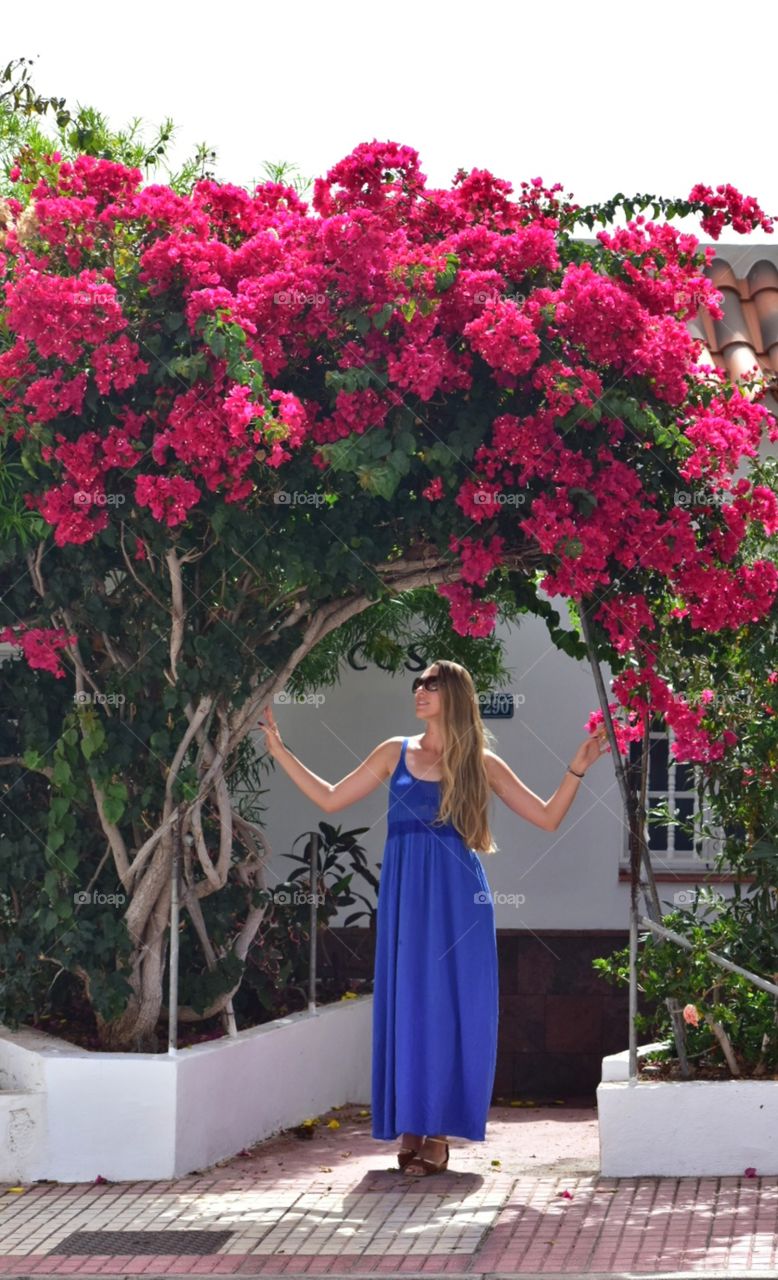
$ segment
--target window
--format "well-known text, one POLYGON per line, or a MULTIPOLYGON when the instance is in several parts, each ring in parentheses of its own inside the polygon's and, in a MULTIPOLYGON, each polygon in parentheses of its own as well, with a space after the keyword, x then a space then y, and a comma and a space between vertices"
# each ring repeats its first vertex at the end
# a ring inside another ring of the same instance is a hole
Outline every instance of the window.
MULTIPOLYGON (((676 820, 667 821, 657 817, 649 817, 647 824, 647 839, 653 867, 656 872, 695 871, 703 874, 714 869, 716 856, 721 847, 723 833, 719 829, 715 835, 703 835, 701 831, 702 822, 710 828, 711 820, 708 804, 704 804, 701 816, 697 791, 700 773, 699 766, 675 760, 670 750, 673 733, 655 723, 650 732, 648 778, 646 806, 648 810, 664 802, 676 820), (694 822, 693 834, 678 824, 694 822)), ((642 742, 631 742, 630 747, 630 761, 639 771, 642 752, 642 742)), ((620 865, 629 867, 628 834, 625 830, 620 865)))

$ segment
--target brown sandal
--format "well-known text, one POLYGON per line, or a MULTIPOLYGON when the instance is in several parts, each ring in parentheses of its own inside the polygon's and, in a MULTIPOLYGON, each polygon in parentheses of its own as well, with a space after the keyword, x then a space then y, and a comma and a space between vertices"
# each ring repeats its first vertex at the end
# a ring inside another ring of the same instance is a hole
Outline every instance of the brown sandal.
POLYGON ((399 1168, 403 1171, 418 1155, 418 1149, 402 1147, 397 1151, 397 1157, 399 1168))
POLYGON ((425 1157, 419 1156, 417 1152, 402 1169, 408 1176, 428 1176, 445 1171, 448 1165, 449 1157, 449 1144, 443 1140, 435 1140, 444 1142, 446 1151, 444 1159, 438 1162, 433 1161, 425 1157))

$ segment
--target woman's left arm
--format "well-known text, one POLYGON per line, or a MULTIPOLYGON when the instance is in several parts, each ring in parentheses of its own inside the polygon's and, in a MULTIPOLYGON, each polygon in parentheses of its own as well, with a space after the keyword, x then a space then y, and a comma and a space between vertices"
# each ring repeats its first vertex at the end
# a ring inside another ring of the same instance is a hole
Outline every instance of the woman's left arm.
POLYGON ((577 792, 581 778, 575 775, 583 775, 607 747, 605 728, 601 725, 596 732, 580 744, 558 788, 549 800, 545 801, 527 788, 503 760, 490 751, 484 751, 491 788, 512 811, 544 830, 555 831, 560 825, 568 811, 577 792))

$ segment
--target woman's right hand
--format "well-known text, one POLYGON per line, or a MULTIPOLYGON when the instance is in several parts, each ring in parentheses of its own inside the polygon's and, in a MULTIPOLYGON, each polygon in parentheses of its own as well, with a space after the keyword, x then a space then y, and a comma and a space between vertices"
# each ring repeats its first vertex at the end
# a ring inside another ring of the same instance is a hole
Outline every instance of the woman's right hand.
POLYGON ((263 731, 265 739, 265 749, 273 758, 277 758, 279 754, 284 748, 271 706, 268 704, 262 711, 258 727, 263 731))

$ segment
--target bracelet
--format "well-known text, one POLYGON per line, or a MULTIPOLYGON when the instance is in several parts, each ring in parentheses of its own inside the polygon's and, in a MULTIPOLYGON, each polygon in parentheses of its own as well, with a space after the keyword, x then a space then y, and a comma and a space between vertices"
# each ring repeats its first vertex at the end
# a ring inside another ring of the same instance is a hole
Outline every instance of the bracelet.
POLYGON ((584 774, 580 774, 575 771, 569 766, 568 767, 568 771, 578 778, 581 779, 585 776, 584 774))

